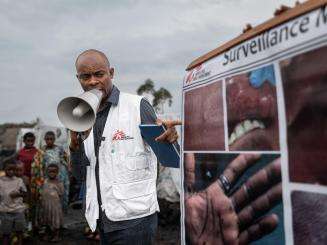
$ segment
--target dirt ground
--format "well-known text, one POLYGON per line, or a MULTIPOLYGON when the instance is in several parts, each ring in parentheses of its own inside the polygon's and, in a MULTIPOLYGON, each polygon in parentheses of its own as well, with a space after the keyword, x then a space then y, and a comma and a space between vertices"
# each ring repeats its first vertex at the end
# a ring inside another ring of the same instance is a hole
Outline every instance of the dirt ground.
MULTIPOLYGON (((180 244, 180 214, 179 203, 170 203, 163 200, 159 200, 160 209, 161 211, 158 216, 159 217, 158 234, 157 232, 156 244, 163 245, 173 245, 180 244)), ((89 240, 83 235, 83 231, 86 224, 82 210, 69 209, 67 214, 64 219, 64 228, 61 232, 62 241, 56 244, 70 245, 95 245, 100 243, 96 241, 89 240)), ((41 241, 37 236, 33 238, 24 242, 24 245, 40 245, 55 244, 53 243, 41 241)))

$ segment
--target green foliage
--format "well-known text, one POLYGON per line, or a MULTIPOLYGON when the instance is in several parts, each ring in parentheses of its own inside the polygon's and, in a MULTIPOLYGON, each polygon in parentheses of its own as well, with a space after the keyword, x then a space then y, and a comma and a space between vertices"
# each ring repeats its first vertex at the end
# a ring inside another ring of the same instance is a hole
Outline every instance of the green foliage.
POLYGON ((148 93, 153 94, 155 92, 154 88, 154 84, 152 80, 151 79, 147 79, 137 90, 137 94, 140 95, 145 94, 143 93, 148 93))
POLYGON ((153 104, 154 109, 158 112, 164 113, 164 106, 167 101, 168 103, 169 108, 172 104, 172 96, 170 92, 166 89, 162 87, 160 89, 156 90, 154 88, 154 83, 151 79, 147 79, 137 90, 137 94, 140 95, 147 93, 151 94, 153 97, 152 106, 153 104))

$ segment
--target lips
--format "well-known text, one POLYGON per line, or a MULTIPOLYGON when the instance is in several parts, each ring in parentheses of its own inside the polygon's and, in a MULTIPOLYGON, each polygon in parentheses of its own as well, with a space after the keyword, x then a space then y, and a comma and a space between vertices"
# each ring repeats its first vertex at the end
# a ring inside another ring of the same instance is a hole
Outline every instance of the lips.
POLYGON ((327 185, 326 170, 327 172, 327 153, 326 149, 327 143, 327 53, 327 46, 281 62, 281 72, 285 97, 285 107, 287 123, 287 141, 289 157, 289 174, 291 182, 301 182, 315 184, 322 184, 327 185))
POLYGON ((252 87, 249 82, 249 74, 242 74, 227 80, 227 106, 229 146, 230 150, 279 150, 278 127, 276 92, 275 86, 265 80, 259 88, 252 87))
POLYGON ((289 156, 290 165, 289 168, 291 181, 298 182, 303 182, 327 185, 326 170, 327 172, 327 155, 326 151, 327 139, 327 108, 310 105, 302 109, 298 114, 296 118, 288 128, 288 134, 289 156))

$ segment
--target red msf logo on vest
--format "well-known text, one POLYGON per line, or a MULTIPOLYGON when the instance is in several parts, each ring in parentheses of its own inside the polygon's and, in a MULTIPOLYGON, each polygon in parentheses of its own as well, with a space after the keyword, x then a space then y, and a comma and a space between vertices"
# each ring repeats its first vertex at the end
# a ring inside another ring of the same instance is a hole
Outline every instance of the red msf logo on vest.
POLYGON ((117 130, 114 135, 112 139, 113 141, 118 140, 124 140, 133 139, 133 137, 127 136, 125 134, 122 130, 117 130))

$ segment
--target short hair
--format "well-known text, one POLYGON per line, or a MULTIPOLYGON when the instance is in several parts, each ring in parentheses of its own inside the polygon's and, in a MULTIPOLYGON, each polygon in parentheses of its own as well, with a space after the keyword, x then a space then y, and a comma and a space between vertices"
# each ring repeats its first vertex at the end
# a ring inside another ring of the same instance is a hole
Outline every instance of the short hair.
POLYGON ((8 162, 4 164, 4 168, 5 170, 11 168, 16 169, 16 164, 12 162, 8 162))
POLYGON ((24 162, 16 158, 15 160, 14 158, 14 163, 17 165, 24 165, 24 162))
POLYGON ((55 133, 52 131, 47 131, 44 136, 44 137, 48 136, 52 136, 55 137, 55 133))
POLYGON ((47 171, 49 168, 56 168, 58 172, 59 170, 59 166, 57 164, 53 163, 51 165, 50 163, 47 167, 47 171))
POLYGON ((21 161, 19 160, 15 162, 16 167, 20 167, 24 168, 24 163, 21 161))
POLYGON ((90 49, 86 50, 79 54, 77 58, 76 59, 75 63, 75 67, 77 67, 77 64, 80 57, 87 54, 91 53, 95 53, 99 54, 102 58, 104 58, 108 65, 108 67, 110 67, 110 63, 106 55, 102 52, 98 50, 94 49, 90 49))
POLYGON ((32 132, 28 132, 24 134, 23 138, 24 142, 27 138, 34 138, 35 140, 35 136, 32 132))

